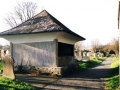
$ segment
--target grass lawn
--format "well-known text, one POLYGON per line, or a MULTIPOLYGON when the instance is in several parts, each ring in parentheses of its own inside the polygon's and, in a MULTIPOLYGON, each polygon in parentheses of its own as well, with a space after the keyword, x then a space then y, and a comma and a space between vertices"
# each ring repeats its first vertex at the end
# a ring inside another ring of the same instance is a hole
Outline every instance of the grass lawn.
POLYGON ((106 90, 120 90, 119 83, 119 75, 116 75, 112 77, 106 79, 106 90))
POLYGON ((36 90, 34 88, 27 83, 18 81, 19 80, 14 80, 2 77, 1 75, 0 77, 0 90, 36 90))
POLYGON ((113 68, 117 68, 119 65, 119 58, 113 57, 112 61, 113 59, 113 61, 110 67, 113 68))
MULTIPOLYGON (((34 88, 27 83, 18 81, 19 80, 14 80, 3 77, 0 75, 0 90, 36 90, 34 88)), ((0 72, 2 69, 2 62, 0 62, 0 72)))
POLYGON ((85 69, 94 67, 99 64, 103 61, 106 60, 107 57, 103 57, 101 58, 97 57, 97 58, 90 57, 90 60, 86 62, 80 61, 76 61, 76 62, 80 68, 87 68, 85 69))
POLYGON ((119 83, 119 58, 114 57, 113 60, 113 61, 110 67, 110 71, 111 77, 106 79, 106 89, 109 90, 120 90, 119 83))

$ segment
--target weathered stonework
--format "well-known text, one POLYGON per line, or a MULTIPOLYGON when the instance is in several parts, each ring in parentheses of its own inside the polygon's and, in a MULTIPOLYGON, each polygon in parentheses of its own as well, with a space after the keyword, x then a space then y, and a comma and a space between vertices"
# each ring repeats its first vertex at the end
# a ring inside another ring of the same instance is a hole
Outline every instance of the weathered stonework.
POLYGON ((39 42, 29 43, 17 44, 13 44, 13 56, 15 61, 14 65, 16 66, 19 65, 23 64, 21 65, 25 65, 30 66, 28 65, 35 66, 44 67, 48 67, 53 66, 51 67, 55 66, 56 62, 55 61, 55 56, 53 52, 54 52, 53 41, 49 41, 47 42, 39 42))
POLYGON ((7 78, 15 79, 15 76, 13 68, 14 61, 10 56, 6 55, 5 55, 2 60, 3 70, 3 74, 1 75, 7 78))
POLYGON ((62 71, 62 67, 36 67, 36 69, 40 71, 40 72, 44 74, 44 73, 47 74, 45 73, 52 75, 52 76, 57 75, 61 76, 62 71))

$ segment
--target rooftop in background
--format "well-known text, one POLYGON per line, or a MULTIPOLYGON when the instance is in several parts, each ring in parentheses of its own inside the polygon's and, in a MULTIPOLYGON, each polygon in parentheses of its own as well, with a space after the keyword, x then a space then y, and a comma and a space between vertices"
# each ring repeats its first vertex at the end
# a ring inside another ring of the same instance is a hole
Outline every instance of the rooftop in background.
POLYGON ((43 11, 33 17, 34 18, 29 19, 23 23, 19 25, 18 26, 6 31, 0 33, 0 36, 13 35, 28 34, 40 33, 49 32, 58 32, 63 31, 78 37, 82 38, 84 40, 86 39, 81 36, 73 32, 60 22, 45 10, 43 10, 43 11))

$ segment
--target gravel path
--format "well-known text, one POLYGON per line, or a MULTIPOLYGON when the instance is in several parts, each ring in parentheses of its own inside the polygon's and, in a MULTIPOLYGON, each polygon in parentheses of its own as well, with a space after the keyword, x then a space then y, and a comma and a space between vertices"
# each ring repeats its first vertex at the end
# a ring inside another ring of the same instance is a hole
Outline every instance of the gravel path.
POLYGON ((79 71, 79 73, 72 75, 70 77, 58 79, 57 81, 44 87, 44 89, 42 90, 104 90, 105 85, 104 80, 105 77, 108 77, 109 73, 108 73, 110 65, 112 61, 112 58, 110 57, 108 58, 100 64, 100 65, 93 68, 92 69, 84 70, 79 71))

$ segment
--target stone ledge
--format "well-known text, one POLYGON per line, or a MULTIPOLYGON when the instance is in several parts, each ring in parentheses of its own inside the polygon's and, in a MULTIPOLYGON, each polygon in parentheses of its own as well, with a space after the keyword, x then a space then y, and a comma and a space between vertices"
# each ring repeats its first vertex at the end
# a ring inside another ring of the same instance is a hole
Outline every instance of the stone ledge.
POLYGON ((40 71, 42 73, 49 73, 51 75, 60 75, 61 77, 62 71, 62 67, 36 67, 36 69, 40 71))

